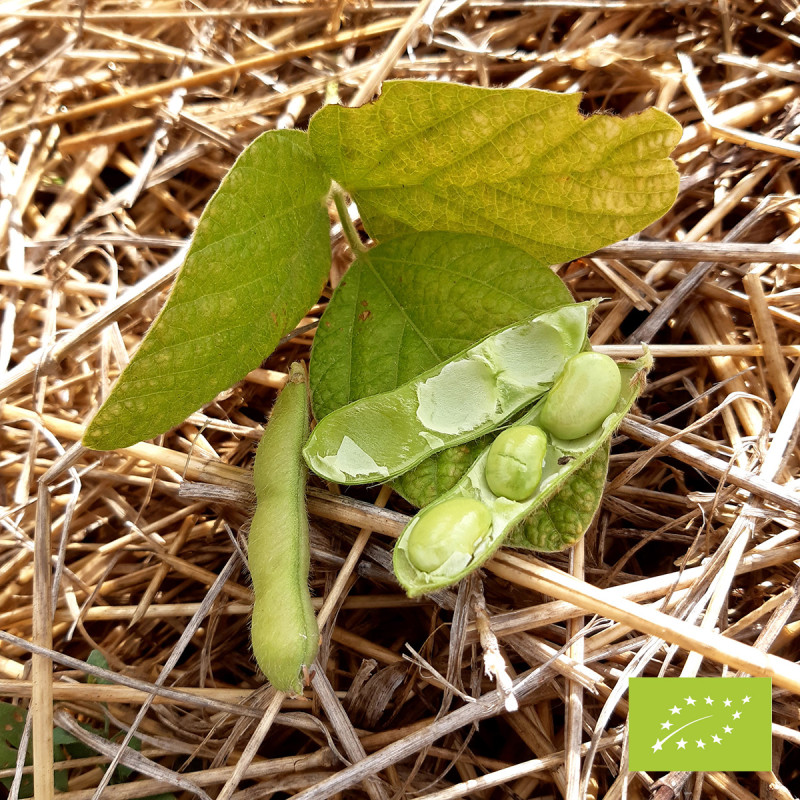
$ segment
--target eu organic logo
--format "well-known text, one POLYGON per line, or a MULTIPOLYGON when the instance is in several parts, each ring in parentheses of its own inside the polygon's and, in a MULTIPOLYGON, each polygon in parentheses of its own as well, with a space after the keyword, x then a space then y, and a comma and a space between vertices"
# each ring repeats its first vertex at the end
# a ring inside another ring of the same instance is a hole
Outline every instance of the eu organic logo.
POLYGON ((632 678, 629 685, 629 770, 637 771, 768 771, 771 767, 771 682, 769 678, 632 678))

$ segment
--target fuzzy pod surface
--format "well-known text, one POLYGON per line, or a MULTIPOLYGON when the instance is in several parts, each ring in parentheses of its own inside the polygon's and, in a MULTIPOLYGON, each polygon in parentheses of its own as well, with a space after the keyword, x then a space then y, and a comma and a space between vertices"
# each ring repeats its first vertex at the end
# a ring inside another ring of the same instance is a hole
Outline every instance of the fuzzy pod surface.
POLYGON ((288 381, 278 398, 257 450, 253 474, 256 497, 256 508, 251 524, 248 542, 248 560, 254 595, 254 606, 251 632, 254 655, 260 668, 277 690, 301 693, 303 685, 301 675, 303 668, 311 665, 318 650, 319 634, 308 586, 310 561, 307 511, 305 505, 306 467, 301 453, 309 431, 309 411, 306 370, 302 364, 292 363, 288 381))

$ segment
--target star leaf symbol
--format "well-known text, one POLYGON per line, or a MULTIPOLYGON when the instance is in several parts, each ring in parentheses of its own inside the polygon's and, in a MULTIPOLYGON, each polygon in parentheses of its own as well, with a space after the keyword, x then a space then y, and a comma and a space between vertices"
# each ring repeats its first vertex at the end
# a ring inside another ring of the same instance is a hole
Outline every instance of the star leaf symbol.
POLYGON ((701 739, 699 740, 697 740, 697 746, 698 748, 703 749, 705 748, 705 744, 703 740, 701 739))
POLYGON ((709 696, 708 695, 705 699, 705 703, 709 705, 712 705, 713 703, 713 699, 709 696))
POLYGON ((724 700, 724 704, 726 707, 730 707, 732 702, 730 699, 726 699, 724 700))
POLYGON ((749 703, 751 698, 749 696, 745 696, 742 701, 744 704, 749 703))
POLYGON ((715 734, 711 736, 713 737, 712 738, 715 743, 721 743, 722 739, 715 734))
POLYGON ((681 709, 675 705, 670 710, 672 714, 677 714, 681 712, 681 709))
POLYGON ((687 742, 682 737, 682 739, 676 742, 678 749, 685 749, 687 742))
POLYGON ((739 719, 741 715, 738 711, 733 714, 733 719, 739 719))
POLYGON ((663 743, 665 743, 661 740, 659 739, 658 738, 656 742, 652 747, 654 753, 662 749, 663 743))
POLYGON ((661 724, 662 729, 664 729, 669 730, 672 726, 672 724, 669 720, 661 724))
POLYGON ((694 698, 690 697, 685 698, 685 700, 688 706, 689 705, 693 706, 696 702, 694 698))
POLYGON ((724 726, 724 732, 727 733, 731 733, 733 729, 732 728, 728 726, 724 726))

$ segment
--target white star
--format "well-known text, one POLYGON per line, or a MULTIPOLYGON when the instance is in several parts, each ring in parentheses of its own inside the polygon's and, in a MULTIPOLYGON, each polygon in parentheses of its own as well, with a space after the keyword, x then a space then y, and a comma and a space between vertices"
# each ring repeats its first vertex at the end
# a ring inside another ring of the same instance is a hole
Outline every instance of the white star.
POLYGON ((685 747, 687 743, 684 739, 682 739, 676 742, 678 749, 685 749, 685 747))
POLYGON ((701 749, 704 749, 705 747, 705 742, 704 744, 703 740, 697 740, 697 747, 701 749))
POLYGON ((688 697, 684 699, 688 705, 694 705, 696 701, 692 697, 688 697))
POLYGON ((751 698, 749 696, 745 696, 742 701, 745 704, 749 702, 751 698))
POLYGON ((655 744, 652 747, 654 753, 662 749, 663 742, 661 740, 657 740, 655 744))
POLYGON ((712 738, 715 743, 721 743, 721 738, 716 735, 712 735, 712 738))
POLYGON ((724 726, 724 732, 727 733, 731 733, 733 729, 732 728, 728 726, 724 726))
POLYGON ((729 699, 725 699, 724 702, 724 704, 726 707, 730 707, 732 701, 729 699))
POLYGON ((713 704, 713 699, 709 696, 708 695, 705 699, 706 704, 711 705, 713 704))
POLYGON ((677 714, 681 712, 681 710, 679 707, 675 706, 673 706, 670 710, 672 714, 677 714))
POLYGON ((668 730, 672 727, 672 723, 669 721, 665 721, 667 722, 662 723, 661 727, 664 729, 668 730))
POLYGON ((741 714, 738 711, 733 714, 733 719, 739 719, 741 714))

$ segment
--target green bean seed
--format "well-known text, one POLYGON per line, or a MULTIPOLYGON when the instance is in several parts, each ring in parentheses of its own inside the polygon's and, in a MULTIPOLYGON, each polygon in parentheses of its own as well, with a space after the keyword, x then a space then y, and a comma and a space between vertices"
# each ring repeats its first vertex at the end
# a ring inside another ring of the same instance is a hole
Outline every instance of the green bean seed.
POLYGON ((373 395, 343 406, 321 419, 302 452, 310 468, 324 479, 345 484, 386 482, 409 470, 434 453, 489 433, 548 390, 566 362, 584 347, 589 318, 595 303, 588 302, 559 307, 536 315, 494 333, 464 351, 389 392, 373 395))
POLYGON ((300 364, 291 364, 288 382, 279 396, 257 451, 253 474, 257 503, 248 539, 248 561, 255 599, 251 632, 254 655, 260 668, 275 688, 281 691, 302 692, 301 670, 313 663, 318 647, 319 633, 308 588, 309 556, 308 522, 305 504, 306 468, 301 456, 301 448, 308 435, 309 415, 305 368, 300 364))
POLYGON ((541 480, 547 444, 546 434, 539 428, 531 425, 518 425, 506 429, 496 437, 489 450, 486 462, 485 475, 488 486, 495 495, 519 502, 531 497, 541 480))
POLYGON ((421 514, 410 534, 407 547, 408 558, 417 569, 429 573, 436 571, 454 554, 462 554, 468 557, 473 554, 477 543, 490 529, 492 522, 491 512, 483 502, 468 498, 453 498, 421 514))
POLYGON ((545 400, 539 418, 540 425, 557 439, 573 440, 584 436, 595 430, 614 409, 618 402, 621 388, 621 378, 618 366, 609 356, 585 350, 568 360, 545 400))

